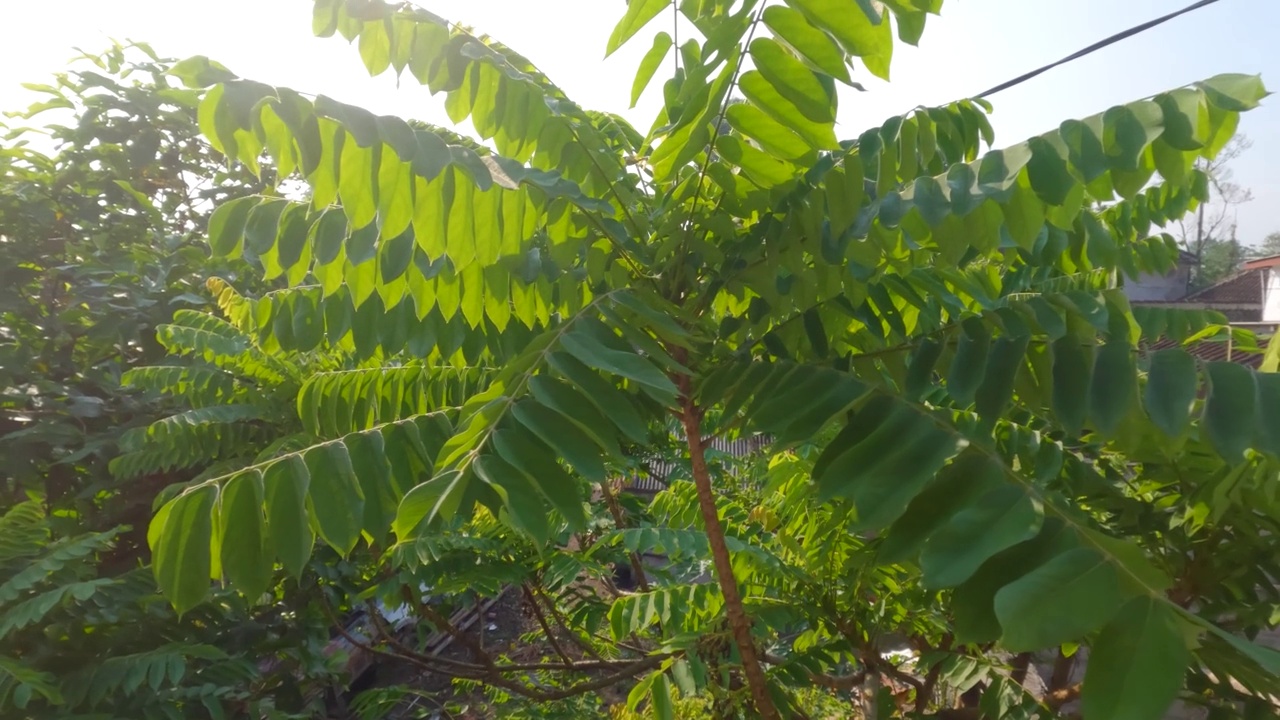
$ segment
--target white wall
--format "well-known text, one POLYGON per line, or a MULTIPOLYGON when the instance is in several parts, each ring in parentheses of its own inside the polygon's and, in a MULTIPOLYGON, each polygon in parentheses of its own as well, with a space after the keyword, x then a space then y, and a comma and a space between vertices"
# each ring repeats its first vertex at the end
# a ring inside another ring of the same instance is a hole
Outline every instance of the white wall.
POLYGON ((1268 268, 1264 270, 1266 274, 1265 289, 1265 296, 1263 302, 1263 308, 1261 320, 1265 322, 1280 322, 1280 272, 1277 272, 1277 268, 1268 268))

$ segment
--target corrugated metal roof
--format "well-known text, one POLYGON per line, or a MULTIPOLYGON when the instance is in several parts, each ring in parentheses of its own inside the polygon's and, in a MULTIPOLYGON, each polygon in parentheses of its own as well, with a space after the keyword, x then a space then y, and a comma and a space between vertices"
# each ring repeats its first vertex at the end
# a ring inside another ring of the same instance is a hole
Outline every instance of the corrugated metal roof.
POLYGON ((1257 352, 1235 346, 1229 346, 1225 340, 1209 339, 1186 345, 1171 339, 1163 337, 1156 342, 1148 346, 1147 351, 1152 352, 1167 349, 1180 348, 1197 358, 1207 362, 1228 361, 1256 369, 1260 366, 1264 356, 1263 352, 1257 352))
MULTIPOLYGON (((655 458, 646 459, 645 465, 648 469, 647 473, 624 478, 622 484, 622 490, 645 494, 654 494, 668 487, 666 480, 676 468, 676 464, 662 461, 655 458)), ((772 442, 773 438, 769 436, 759 435, 731 440, 718 437, 711 437, 704 440, 707 450, 726 454, 736 457, 742 457, 759 451, 772 442)))

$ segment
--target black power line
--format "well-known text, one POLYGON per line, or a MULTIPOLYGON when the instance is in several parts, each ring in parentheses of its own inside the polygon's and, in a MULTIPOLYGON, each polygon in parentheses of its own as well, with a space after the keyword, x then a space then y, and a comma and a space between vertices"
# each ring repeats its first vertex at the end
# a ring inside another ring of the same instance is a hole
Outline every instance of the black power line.
POLYGON ((1123 40, 1141 33, 1183 15, 1218 2, 1220 0, 1200 0, 1187 7, 1113 35, 1055 62, 1032 71, 980 93, 976 98, 984 98, 1015 86, 1040 75, 1050 70, 1078 59, 1123 40))

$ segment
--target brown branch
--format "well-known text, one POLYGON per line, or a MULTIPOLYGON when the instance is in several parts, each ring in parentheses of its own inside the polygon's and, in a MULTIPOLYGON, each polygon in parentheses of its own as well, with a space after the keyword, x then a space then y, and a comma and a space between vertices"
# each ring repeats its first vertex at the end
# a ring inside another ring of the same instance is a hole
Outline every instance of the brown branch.
MULTIPOLYGON (((327 600, 321 595, 320 603, 323 610, 333 627, 341 636, 355 647, 372 654, 404 661, 430 671, 454 677, 477 679, 478 675, 467 674, 461 671, 454 672, 433 666, 427 661, 426 657, 416 653, 408 655, 381 649, 362 641, 351 635, 337 619, 327 600)), ((474 666, 477 672, 484 671, 480 666, 474 666)), ((450 664, 458 662, 449 660, 450 664)), ((429 658, 435 660, 439 658, 429 658)))
POLYGON ((1047 690, 1050 694, 1064 690, 1069 686, 1072 673, 1075 661, 1075 655, 1068 656, 1059 650, 1058 655, 1054 663, 1049 684, 1047 690))
MULTIPOLYGON (((765 675, 752 637, 751 622, 747 616, 732 568, 732 560, 726 542, 724 529, 719 517, 701 433, 701 410, 695 406, 690 378, 680 375, 677 379, 682 396, 683 424, 690 454, 691 468, 705 531, 712 554, 713 564, 724 600, 727 619, 740 653, 743 668, 756 711, 765 720, 780 720, 780 716, 769 694, 765 675)), ((677 361, 686 364, 687 358, 678 356, 677 361)))
MULTIPOLYGON (((848 675, 834 675, 810 670, 806 670, 809 680, 818 686, 837 691, 851 691, 861 685, 866 678, 868 672, 864 669, 848 675)), ((782 665, 788 662, 785 658, 768 653, 763 653, 761 657, 764 662, 773 665, 782 665)))
POLYGON ((495 664, 492 658, 473 637, 454 626, 448 618, 427 603, 419 603, 419 612, 440 630, 444 632, 469 650, 475 659, 491 670, 495 670, 495 664))
POLYGON ((1028 652, 1024 652, 1019 654, 1013 659, 1010 679, 1019 685, 1025 687, 1025 683, 1032 659, 1032 653, 1028 652))
POLYGON ((558 656, 566 663, 571 663, 573 662, 554 635, 549 625, 540 605, 530 589, 528 583, 522 583, 522 589, 527 602, 530 606, 549 643, 558 656))
POLYGON ((535 700, 544 701, 558 700, 595 691, 615 684, 642 672, 656 668, 669 657, 667 654, 647 657, 632 663, 614 673, 566 688, 550 692, 537 691, 521 684, 508 681, 496 684, 535 700))
POLYGON ((588 642, 581 637, 576 631, 572 630, 554 603, 547 595, 544 589, 537 588, 542 597, 552 618, 558 626, 565 632, 567 637, 587 655, 598 660, 603 659, 597 650, 588 642))
MULTIPOLYGON (((927 710, 931 702, 941 675, 942 663, 936 663, 925 676, 923 686, 917 690, 914 708, 917 713, 922 713, 927 710)), ((922 638, 913 638, 913 645, 918 657, 924 656, 928 652, 934 649, 922 638)), ((947 651, 951 649, 953 642, 953 637, 949 633, 942 636, 937 649, 947 651)))
POLYGON ((895 666, 888 662, 877 663, 877 670, 881 671, 891 676, 895 679, 911 686, 916 689, 918 693, 923 691, 925 685, 924 681, 901 670, 895 666))

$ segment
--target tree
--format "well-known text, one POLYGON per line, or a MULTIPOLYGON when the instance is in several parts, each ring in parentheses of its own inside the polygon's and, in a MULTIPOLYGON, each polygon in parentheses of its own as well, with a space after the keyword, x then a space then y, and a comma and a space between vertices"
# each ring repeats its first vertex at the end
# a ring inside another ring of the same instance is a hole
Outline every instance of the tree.
MULTIPOLYGON (((321 442, 187 484, 157 511, 150 529, 156 579, 178 612, 192 612, 218 577, 250 592, 279 569, 301 576, 318 537, 333 551, 375 564, 362 592, 392 599, 469 650, 469 662, 446 660, 384 632, 369 650, 541 702, 631 682, 630 698, 670 717, 673 689, 712 696, 721 715, 803 716, 797 694, 821 687, 846 694, 865 683, 876 715, 895 712, 879 683, 900 682, 910 713, 948 712, 967 675, 982 671, 986 712, 1047 716, 1080 691, 1086 718, 1158 718, 1178 695, 1227 711, 1276 691, 1280 656, 1245 639, 1261 623, 1275 568, 1277 422, 1269 409, 1278 377, 1227 363, 1199 363, 1180 349, 1141 354, 1142 340, 1202 331, 1207 315, 1176 309, 1130 309, 1114 278, 1173 266, 1179 245, 1160 229, 1208 201, 1209 176, 1195 161, 1220 157, 1239 120, 1266 92, 1257 78, 1228 74, 1114 109, 997 151, 981 100, 913 111, 846 141, 836 139, 837 84, 858 67, 887 78, 895 39, 916 43, 936 2, 630 2, 606 49, 613 52, 666 9, 683 13, 701 34, 681 47, 681 69, 663 85, 664 109, 645 134, 615 116, 581 109, 514 50, 411 6, 318 0, 313 29, 354 42, 371 74, 408 72, 489 146, 443 130, 240 78, 204 57, 184 61, 174 72, 203 93, 201 124, 214 146, 253 168, 265 150, 281 173, 306 180, 310 198, 253 197, 222 204, 209 224, 215 254, 257 258, 267 279, 286 278, 291 288, 250 302, 234 322, 280 348, 345 352, 362 367, 299 397, 299 416, 321 442), (534 664, 503 657, 457 627, 431 602, 507 585, 529 593, 556 657, 534 664), (603 561, 654 549, 707 563, 715 583, 639 569, 640 592, 583 589, 603 561), (627 509, 609 479, 646 461, 673 436, 680 444, 669 464, 688 470, 646 511, 627 509), (1086 683, 1038 701, 1022 687, 1032 652, 1090 645, 1086 683), (719 469, 707 443, 734 435, 770 438, 774 454, 739 480, 719 469), (447 367, 484 367, 493 373, 453 398, 430 379, 447 367), (896 631, 920 653, 915 675, 885 659, 882 646, 896 631), (430 370, 415 391, 395 380, 407 358, 430 370)), ((642 93, 673 44, 659 32, 634 82, 642 93)))
POLYGON ((1255 248, 1251 249, 1250 254, 1260 257, 1267 257, 1280 255, 1280 232, 1274 232, 1269 234, 1263 239, 1262 243, 1255 248))
POLYGON ((1239 270, 1240 266, 1249 256, 1251 252, 1234 239, 1221 240, 1211 239, 1204 244, 1200 258, 1199 266, 1192 284, 1193 289, 1202 289, 1234 275, 1239 270))
POLYGON ((271 427, 273 390, 293 399, 298 389, 276 376, 272 385, 223 372, 216 363, 236 365, 238 351, 220 355, 228 342, 191 348, 184 342, 215 325, 215 318, 197 309, 215 307, 201 285, 209 274, 226 276, 257 292, 263 288, 247 263, 210 258, 202 239, 214 204, 259 191, 265 182, 249 172, 232 168, 198 135, 198 94, 175 86, 168 62, 140 44, 113 46, 101 55, 85 55, 46 85, 31 86, 47 98, 25 111, 6 115, 16 124, 0 142, 0 426, 0 456, 5 459, 0 517, 0 713, 7 717, 223 717, 227 712, 265 714, 306 708, 300 689, 330 673, 316 649, 327 635, 318 606, 307 605, 305 592, 271 603, 250 603, 225 590, 215 590, 216 601, 180 618, 157 594, 147 563, 146 528, 158 491, 234 458, 243 462, 299 424, 293 412, 271 427), (177 359, 168 370, 140 368, 181 349, 208 358, 204 368, 177 359), (258 414, 229 418, 211 397, 225 405, 248 397, 260 403, 258 414), (201 409, 174 416, 173 400, 145 390, 161 390, 201 409), (161 452, 162 439, 184 443, 179 452, 161 452))
POLYGON ((1201 158, 1196 161, 1198 168, 1209 181, 1209 198, 1198 206, 1191 220, 1179 220, 1181 243, 1186 250, 1196 257, 1198 266, 1192 282, 1198 287, 1206 287, 1221 279, 1234 270, 1234 264, 1223 272, 1220 262, 1227 247, 1239 247, 1236 238, 1235 207, 1253 200, 1251 191, 1233 182, 1233 172, 1229 165, 1252 147, 1252 141, 1243 135, 1235 135, 1217 156, 1211 159, 1201 158), (1210 256, 1214 259, 1209 268, 1204 267, 1210 256))

